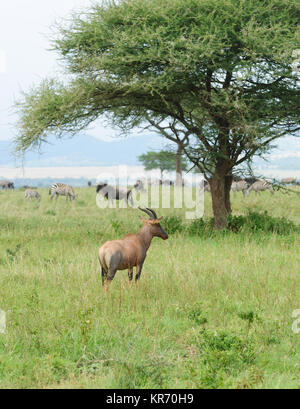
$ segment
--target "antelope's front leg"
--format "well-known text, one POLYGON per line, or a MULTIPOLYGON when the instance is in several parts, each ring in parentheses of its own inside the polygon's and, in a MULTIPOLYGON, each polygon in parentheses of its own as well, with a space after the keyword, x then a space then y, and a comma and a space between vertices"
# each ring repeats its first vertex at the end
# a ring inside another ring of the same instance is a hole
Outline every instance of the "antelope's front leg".
POLYGON ((136 285, 140 277, 142 271, 143 263, 139 264, 141 265, 137 265, 136 270, 136 274, 135 279, 136 285))
POLYGON ((131 268, 128 268, 128 275, 129 281, 129 285, 132 286, 133 272, 133 267, 129 267, 131 268))

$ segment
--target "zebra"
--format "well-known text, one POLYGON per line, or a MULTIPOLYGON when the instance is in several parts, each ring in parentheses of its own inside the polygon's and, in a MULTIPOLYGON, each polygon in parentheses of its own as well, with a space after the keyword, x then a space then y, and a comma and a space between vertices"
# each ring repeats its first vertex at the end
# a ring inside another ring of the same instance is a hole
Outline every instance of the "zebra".
POLYGON ((39 203, 41 198, 41 197, 39 193, 35 190, 30 189, 26 189, 25 194, 25 199, 36 199, 39 203))
POLYGON ((56 197, 56 201, 59 195, 64 196, 66 196, 66 200, 75 200, 75 195, 72 186, 66 184, 60 183, 54 183, 54 184, 50 186, 49 191, 50 199, 52 200, 55 195, 56 197))
POLYGON ((272 196, 274 194, 274 190, 272 185, 270 182, 263 180, 257 180, 257 181, 250 185, 246 191, 246 194, 244 195, 248 196, 251 192, 252 191, 256 191, 254 192, 259 193, 266 190, 269 190, 272 196))
POLYGON ((144 182, 142 180, 138 179, 134 185, 134 190, 135 188, 136 192, 144 192, 146 191, 144 187, 144 182))
POLYGON ((249 187, 249 185, 246 180, 241 180, 237 181, 233 181, 231 187, 231 188, 234 193, 237 192, 242 191, 244 196, 244 198, 247 194, 247 190, 249 187))

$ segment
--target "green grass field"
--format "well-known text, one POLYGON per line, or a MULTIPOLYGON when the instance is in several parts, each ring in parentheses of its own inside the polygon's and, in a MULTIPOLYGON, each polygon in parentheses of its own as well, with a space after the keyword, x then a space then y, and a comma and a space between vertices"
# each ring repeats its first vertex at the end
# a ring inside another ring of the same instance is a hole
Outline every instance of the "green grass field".
MULTIPOLYGON (((170 235, 167 241, 154 238, 145 262, 139 286, 129 288, 127 272, 118 271, 106 298, 102 289, 97 255, 98 249, 105 241, 122 237, 125 233, 138 231, 141 225, 138 216, 140 212, 134 209, 99 210, 95 202, 95 188, 75 189, 79 196, 77 201, 70 203, 63 198, 51 204, 47 190, 41 190, 42 200, 39 207, 34 203, 24 203, 24 191, 0 192, 0 308, 6 312, 6 332, 0 335, 0 388, 7 388, 279 388, 300 388, 300 335, 292 332, 292 311, 300 308, 299 250, 297 243, 299 229, 295 228, 281 232, 247 230, 196 235, 189 233, 188 228, 170 235)), ((232 196, 233 214, 246 214, 249 209, 258 213, 267 210, 271 217, 284 217, 299 226, 299 195, 278 193, 272 198, 268 192, 244 199, 241 193, 232 196)), ((210 195, 205 193, 205 218, 211 217, 210 195)), ((175 214, 183 217, 183 210, 162 210, 157 213, 166 216, 175 214)))

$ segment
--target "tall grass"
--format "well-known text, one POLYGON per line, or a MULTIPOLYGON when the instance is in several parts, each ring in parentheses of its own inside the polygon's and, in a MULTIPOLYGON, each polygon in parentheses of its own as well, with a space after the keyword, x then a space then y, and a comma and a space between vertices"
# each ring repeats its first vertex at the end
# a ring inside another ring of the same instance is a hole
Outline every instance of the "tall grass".
POLYGON ((181 210, 161 209, 157 213, 166 217, 162 224, 170 234, 168 241, 154 239, 145 262, 139 286, 130 289, 126 272, 117 272, 107 299, 102 291, 97 256, 98 247, 104 242, 138 230, 141 225, 136 209, 100 209, 96 206, 94 189, 77 189, 79 200, 69 204, 61 197, 56 204, 50 202, 46 190, 42 191, 41 206, 24 202, 24 192, 1 192, 0 238, 0 308, 6 312, 7 322, 6 334, 0 334, 0 387, 18 387, 183 388, 279 388, 299 387, 300 335, 292 332, 292 310, 300 308, 299 291, 299 254, 297 244, 299 233, 296 226, 299 221, 297 197, 276 193, 272 199, 268 192, 245 199, 240 193, 233 196, 233 215, 230 221, 232 231, 214 233, 211 228, 210 196, 205 196, 205 221, 185 221, 181 210))

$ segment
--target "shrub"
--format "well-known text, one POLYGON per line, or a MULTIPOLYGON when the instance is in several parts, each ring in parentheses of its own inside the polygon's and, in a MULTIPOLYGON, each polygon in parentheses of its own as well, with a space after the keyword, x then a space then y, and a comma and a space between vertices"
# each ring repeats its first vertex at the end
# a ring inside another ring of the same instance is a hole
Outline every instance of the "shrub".
POLYGON ((236 232, 243 230, 249 232, 258 232, 275 233, 281 235, 285 235, 296 231, 300 229, 292 222, 288 220, 284 217, 279 218, 270 216, 266 211, 262 213, 254 212, 250 210, 246 216, 229 216, 228 222, 228 226, 229 230, 236 232))
POLYGON ((203 314, 201 303, 195 303, 192 307, 188 312, 188 318, 196 323, 196 324, 201 325, 206 324, 208 321, 206 317, 203 314))
POLYGON ((214 222, 213 218, 209 219, 208 221, 204 221, 203 218, 199 218, 192 221, 187 228, 187 233, 191 235, 202 236, 209 236, 214 233, 213 226, 213 222, 214 222))
POLYGON ((254 350, 251 344, 248 340, 244 340, 236 335, 226 331, 214 332, 210 330, 202 329, 200 332, 197 344, 205 369, 200 375, 199 383, 201 387, 212 388, 216 388, 225 383, 228 376, 236 376, 247 367, 254 364, 255 358, 254 350))
POLYGON ((180 232, 184 230, 184 227, 183 222, 181 217, 179 216, 171 215, 173 216, 168 216, 164 218, 163 227, 165 231, 169 234, 173 234, 177 232, 180 232))

